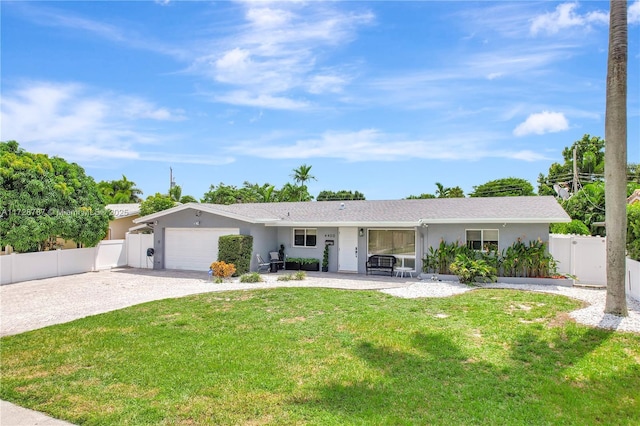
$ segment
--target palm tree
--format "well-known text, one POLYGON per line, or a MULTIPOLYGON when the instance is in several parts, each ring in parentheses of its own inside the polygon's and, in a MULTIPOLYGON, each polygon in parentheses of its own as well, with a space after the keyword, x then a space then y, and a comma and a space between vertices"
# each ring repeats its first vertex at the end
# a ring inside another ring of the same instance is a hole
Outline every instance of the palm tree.
POLYGON ((317 180, 314 176, 310 174, 311 166, 303 164, 297 168, 292 171, 295 172, 291 175, 295 182, 299 183, 301 188, 299 201, 303 201, 303 196, 305 192, 308 196, 308 192, 305 183, 310 180, 317 180))
POLYGON ((625 253, 626 231, 626 187, 627 129, 627 43, 627 0, 610 0, 610 15, 608 60, 606 86, 605 139, 605 218, 607 237, 607 291, 605 313, 621 316, 628 316, 625 288, 626 257, 625 253))
POLYGON ((449 198, 449 194, 451 190, 451 188, 445 188, 440 182, 436 182, 435 184, 437 188, 435 192, 436 197, 439 198, 449 198))
POLYGON ((139 196, 143 194, 142 190, 135 187, 135 182, 128 180, 125 175, 122 175, 122 179, 110 181, 102 181, 98 183, 99 190, 104 197, 106 204, 123 203, 140 203, 142 200, 139 196))

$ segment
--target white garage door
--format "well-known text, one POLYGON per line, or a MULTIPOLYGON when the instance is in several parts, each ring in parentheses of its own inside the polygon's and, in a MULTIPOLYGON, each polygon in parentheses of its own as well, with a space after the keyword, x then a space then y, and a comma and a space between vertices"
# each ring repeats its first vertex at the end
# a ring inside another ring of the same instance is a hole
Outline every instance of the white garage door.
POLYGON ((239 229, 235 228, 167 228, 165 231, 165 269, 172 269, 208 271, 210 264, 217 260, 218 252, 218 241, 219 237, 224 235, 239 234, 239 229))

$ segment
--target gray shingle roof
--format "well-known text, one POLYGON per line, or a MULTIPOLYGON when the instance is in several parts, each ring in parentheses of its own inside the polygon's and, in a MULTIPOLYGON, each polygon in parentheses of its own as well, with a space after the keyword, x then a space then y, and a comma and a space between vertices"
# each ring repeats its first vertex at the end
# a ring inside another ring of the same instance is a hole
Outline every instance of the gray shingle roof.
POLYGON ((139 215, 140 211, 140 203, 129 203, 127 204, 108 204, 104 207, 111 211, 117 219, 118 218, 128 217, 130 216, 139 215))
POLYGON ((223 205, 191 203, 151 215, 135 222, 141 222, 159 217, 184 208, 193 208, 254 223, 265 223, 277 226, 304 225, 320 226, 325 225, 398 225, 415 226, 421 223, 539 223, 569 222, 570 218, 553 196, 533 196, 528 197, 458 198, 411 200, 383 200, 265 203, 223 205))

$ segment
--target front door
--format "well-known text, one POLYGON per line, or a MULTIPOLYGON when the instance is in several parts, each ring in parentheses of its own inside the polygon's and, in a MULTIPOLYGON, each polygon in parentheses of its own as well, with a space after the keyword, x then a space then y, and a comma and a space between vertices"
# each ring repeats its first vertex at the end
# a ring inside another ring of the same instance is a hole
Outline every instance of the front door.
POLYGON ((338 234, 338 249, 339 253, 338 266, 338 272, 349 272, 353 273, 358 271, 358 229, 355 227, 340 227, 338 234))

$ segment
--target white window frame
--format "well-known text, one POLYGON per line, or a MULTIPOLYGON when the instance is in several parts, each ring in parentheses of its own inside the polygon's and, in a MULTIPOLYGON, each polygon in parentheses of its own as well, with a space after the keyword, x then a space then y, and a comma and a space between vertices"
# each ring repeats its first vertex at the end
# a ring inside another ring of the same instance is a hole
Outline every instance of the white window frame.
POLYGON ((316 248, 318 243, 318 237, 317 228, 293 228, 292 231, 292 247, 301 248, 316 248), (304 245, 296 245, 296 231, 300 231, 300 230, 304 231, 304 245), (315 232, 316 242, 315 240, 315 245, 307 245, 308 233, 308 231, 313 231, 315 232))
MULTIPOLYGON (((484 235, 485 231, 491 231, 497 233, 497 238, 496 243, 497 245, 496 250, 499 250, 500 242, 500 229, 489 228, 483 229, 477 228, 465 229, 465 243, 469 248, 469 244, 468 233, 470 231, 480 231, 480 239, 481 247, 480 251, 475 249, 473 250, 486 252, 488 251, 485 247, 485 243, 486 241, 484 235)), ((494 241, 493 239, 489 241, 494 241)), ((472 249, 474 247, 470 247, 472 249)))

